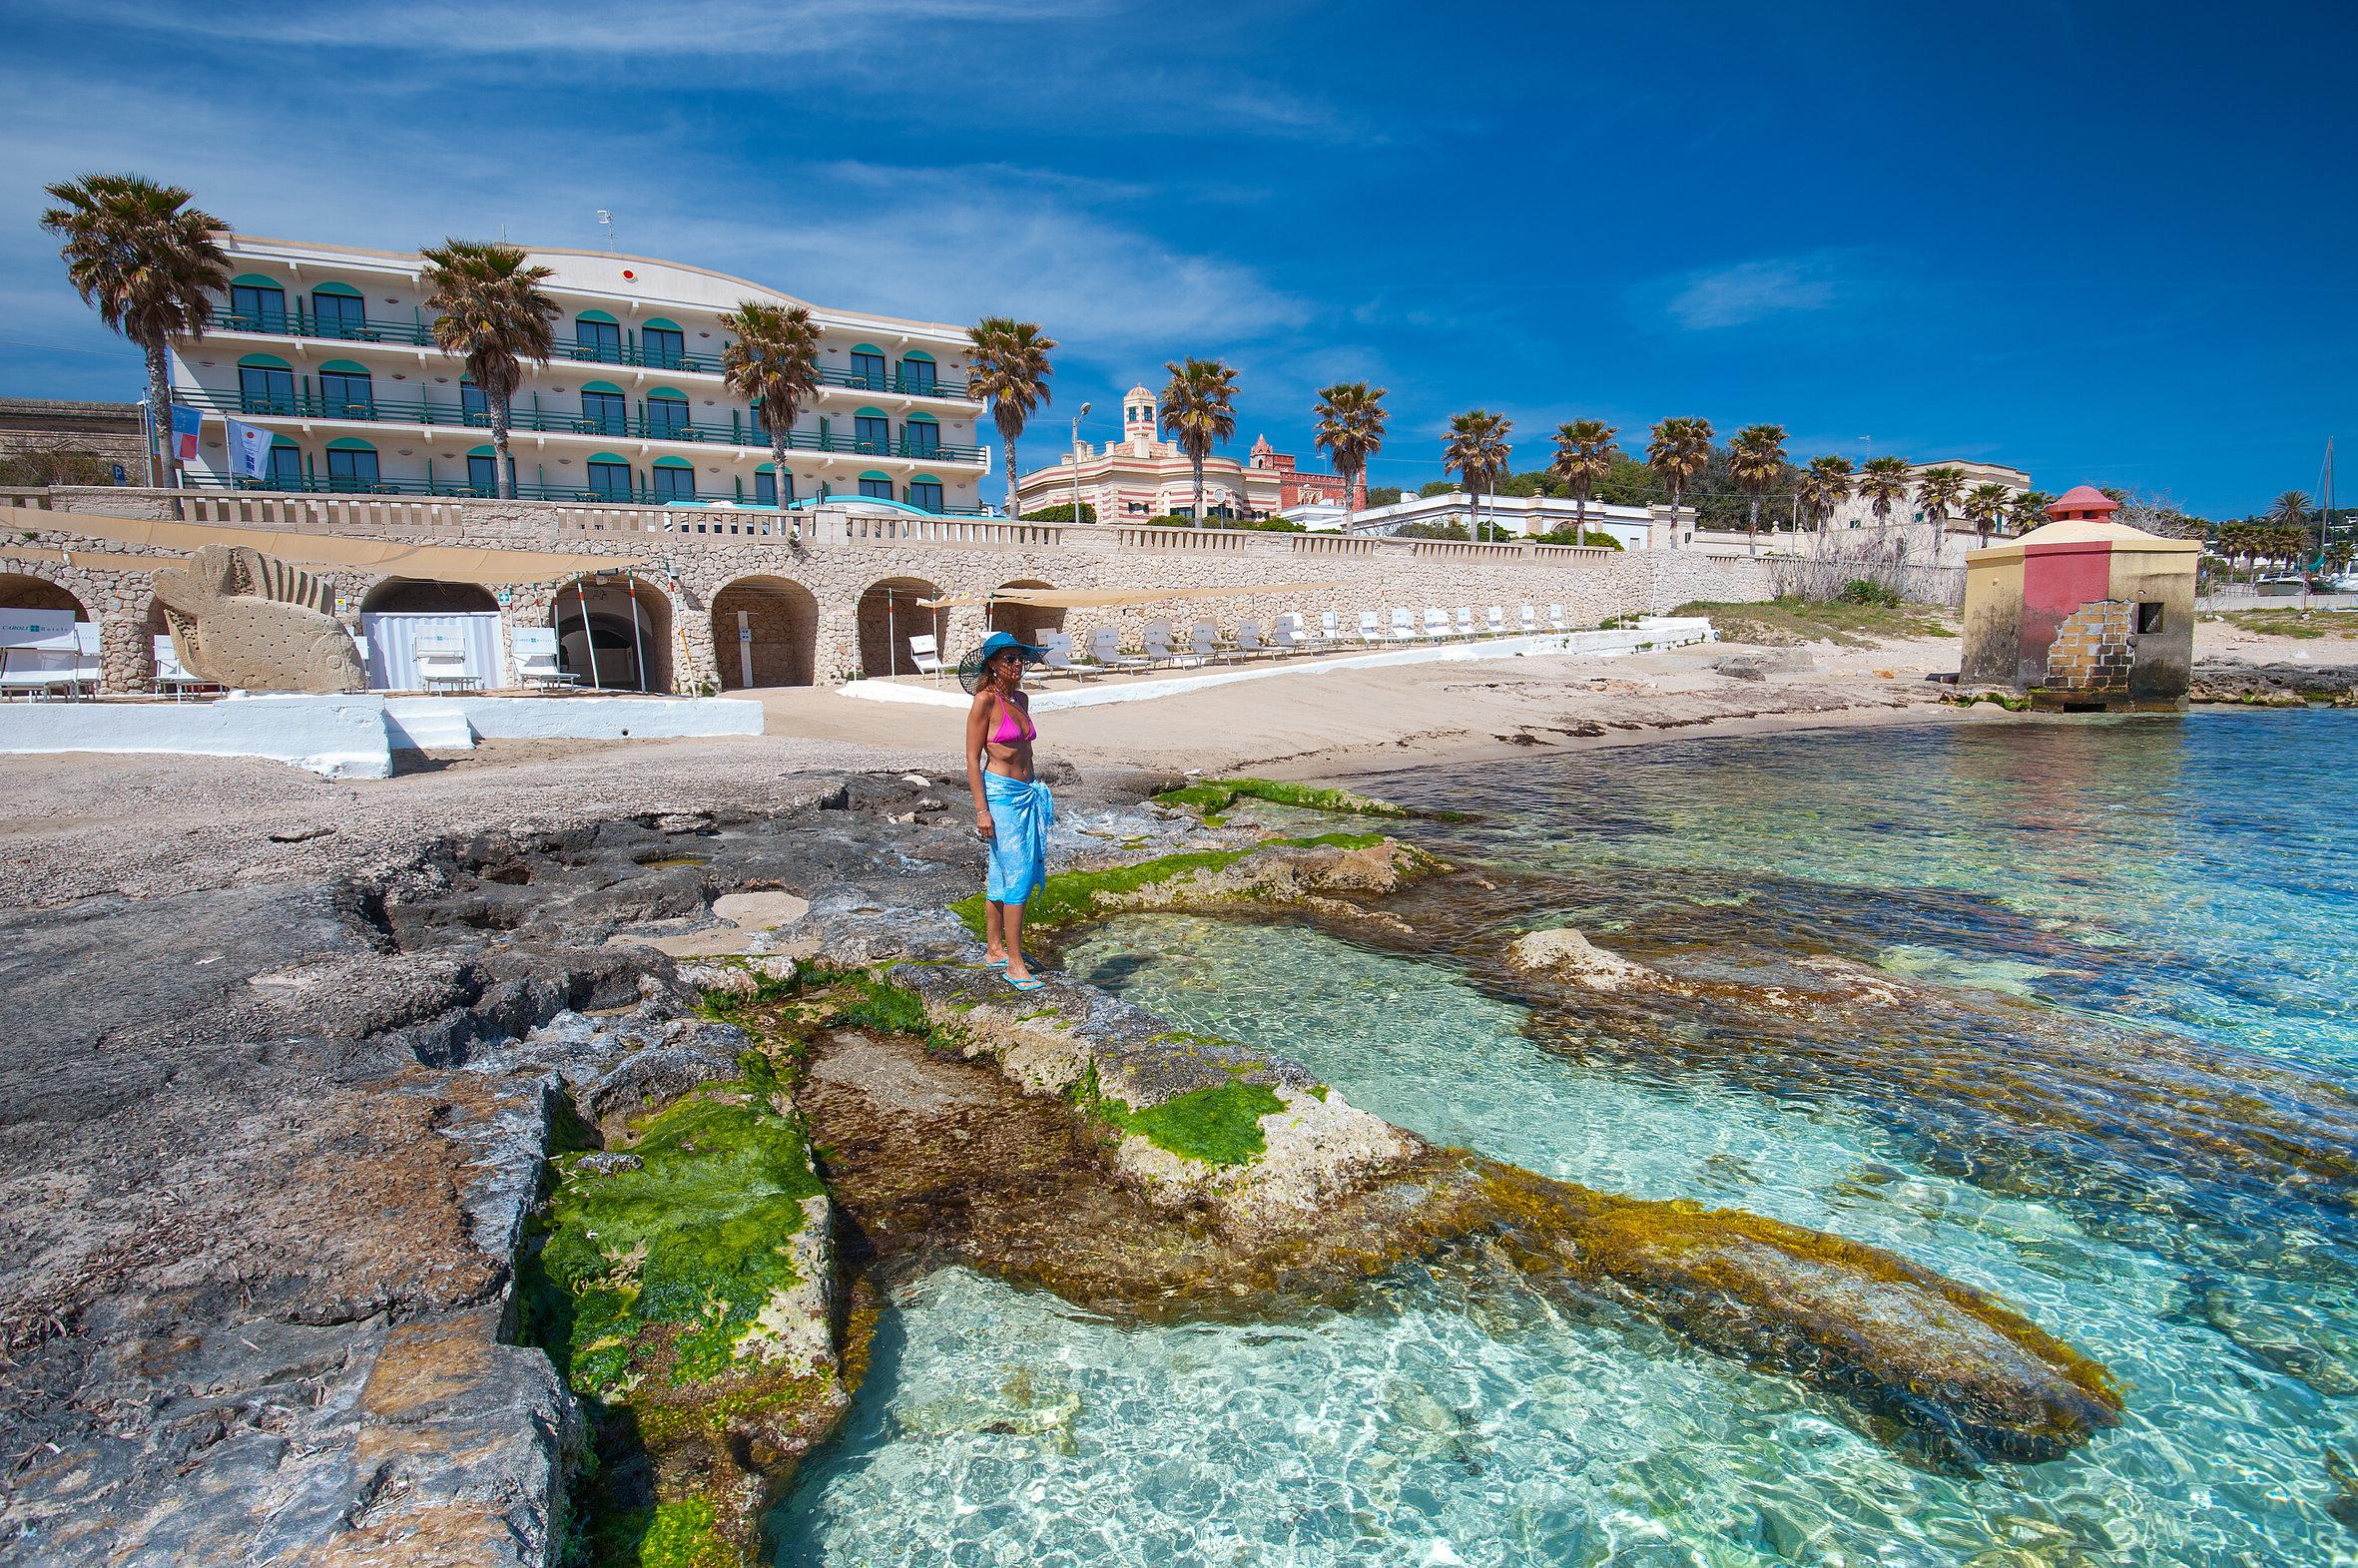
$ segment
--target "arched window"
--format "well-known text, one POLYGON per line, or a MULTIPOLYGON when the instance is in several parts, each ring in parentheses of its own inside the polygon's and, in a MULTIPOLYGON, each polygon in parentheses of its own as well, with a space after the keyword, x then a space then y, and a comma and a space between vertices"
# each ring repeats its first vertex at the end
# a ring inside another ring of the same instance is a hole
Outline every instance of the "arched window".
POLYGON ((856 345, 851 351, 851 371, 859 379, 856 384, 875 390, 884 390, 886 386, 886 359, 883 350, 874 344, 865 342, 856 345))
POLYGON ((939 478, 926 472, 913 475, 907 486, 905 498, 908 504, 926 511, 938 513, 944 510, 943 486, 939 478))
POLYGON ((888 455, 890 451, 890 437, 889 418, 881 408, 863 407, 855 412, 855 450, 864 455, 888 455))
POLYGON ((616 318, 607 312, 592 309, 580 312, 576 319, 575 331, 577 352, 575 358, 617 363, 622 362, 621 330, 616 318))
POLYGON ((647 435, 658 439, 680 436, 688 432, 691 421, 690 403, 686 393, 671 387, 657 387, 649 392, 647 400, 647 435))
POLYGON ((492 497, 498 495, 499 485, 496 450, 492 445, 486 444, 472 448, 467 455, 468 490, 477 496, 492 497))
POLYGON ((859 493, 864 497, 887 500, 894 499, 893 485, 889 476, 880 472, 870 471, 861 475, 859 481, 859 493))
POLYGON ((659 503, 674 501, 693 501, 696 495, 694 467, 689 460, 674 455, 657 458, 651 471, 651 489, 653 498, 659 503))
POLYGON ((581 392, 583 433, 625 435, 629 433, 626 395, 618 385, 602 381, 586 382, 581 392))
POLYGON ((347 360, 330 360, 321 364, 318 371, 318 383, 322 418, 369 419, 375 417, 370 373, 366 366, 347 360))
POLYGON ((325 281, 314 286, 311 296, 314 330, 318 336, 336 338, 358 338, 366 336, 365 303, 359 289, 341 282, 325 281))
POLYGON ((295 389, 293 369, 286 360, 270 354, 253 354, 239 360, 240 399, 242 412, 259 414, 294 414, 296 410, 295 389))
POLYGON ((910 394, 929 395, 937 389, 936 364, 932 355, 922 350, 912 350, 904 352, 901 363, 898 390, 910 394))
POLYGON ((792 505, 795 499, 794 477, 789 471, 781 483, 774 462, 764 462, 758 466, 755 475, 755 503, 767 506, 792 505))
POLYGON ((652 368, 679 368, 685 363, 685 333, 677 323, 666 318, 656 317, 647 319, 641 329, 642 362, 652 368))
POLYGON ((286 290, 280 280, 261 274, 244 274, 232 279, 230 329, 279 333, 287 330, 286 290))
POLYGON ((600 499, 627 502, 633 497, 632 472, 627 459, 614 453, 600 452, 591 455, 587 462, 587 486, 593 496, 600 499))
POLYGON ((330 441, 327 448, 328 488, 332 491, 371 491, 378 488, 380 480, 377 451, 368 441, 346 437, 330 441))
POLYGON ((919 414, 910 416, 903 424, 902 455, 915 458, 929 458, 938 454, 940 446, 939 423, 929 416, 919 414))

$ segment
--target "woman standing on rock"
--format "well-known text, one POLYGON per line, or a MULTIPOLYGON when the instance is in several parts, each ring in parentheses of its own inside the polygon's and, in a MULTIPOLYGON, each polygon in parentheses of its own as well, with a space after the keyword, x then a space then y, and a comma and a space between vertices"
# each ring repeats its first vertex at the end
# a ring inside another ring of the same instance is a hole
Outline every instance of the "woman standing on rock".
POLYGON ((1024 667, 1042 659, 1045 650, 1019 641, 1007 632, 994 632, 959 665, 961 685, 974 696, 966 724, 965 755, 969 785, 975 802, 977 834, 987 843, 985 938, 989 965, 1004 966, 1010 986, 1022 992, 1039 988, 1020 949, 1023 903, 1045 879, 1045 834, 1054 817, 1050 790, 1034 777, 1032 746, 1036 733, 1021 686, 1024 667))

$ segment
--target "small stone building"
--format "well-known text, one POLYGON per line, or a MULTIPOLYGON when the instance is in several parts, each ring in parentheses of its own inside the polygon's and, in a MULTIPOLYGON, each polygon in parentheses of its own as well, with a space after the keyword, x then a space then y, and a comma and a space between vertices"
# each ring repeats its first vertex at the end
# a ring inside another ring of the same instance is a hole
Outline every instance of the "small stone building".
POLYGON ((2015 540, 1967 554, 1961 686, 2026 690, 2040 706, 2074 711, 2173 708, 2183 702, 2189 685, 2199 542, 2161 538, 2111 520, 2118 503, 2085 484, 2064 494, 2047 509, 2051 522, 2015 540))

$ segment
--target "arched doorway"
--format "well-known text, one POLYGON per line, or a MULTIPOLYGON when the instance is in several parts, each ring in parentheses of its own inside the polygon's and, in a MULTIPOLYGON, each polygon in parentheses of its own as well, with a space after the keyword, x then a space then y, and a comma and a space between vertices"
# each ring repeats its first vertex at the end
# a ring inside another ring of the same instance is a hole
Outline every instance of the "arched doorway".
POLYGON ((80 601, 69 591, 44 579, 21 573, 0 573, 0 608, 70 614, 79 623, 93 619, 80 601))
POLYGON ((0 672, 10 688, 77 683, 97 684, 97 647, 91 615, 73 594, 53 583, 28 574, 0 573, 0 672))
POLYGON ((930 634, 946 665, 953 654, 942 645, 947 635, 948 609, 925 609, 920 602, 940 599, 943 593, 935 584, 919 579, 894 576, 872 585, 860 598, 857 611, 862 673, 872 678, 916 672, 910 638, 930 634))
MULTIPOLYGON (((1036 643, 1042 631, 1062 631, 1066 612, 1060 608, 994 602, 990 607, 989 624, 991 632, 1004 631, 1024 641, 1036 643)), ((1052 584, 1036 580, 1018 580, 1000 585, 1000 592, 1023 589, 1052 589, 1052 584)))
POLYGON ((572 580, 560 589, 551 608, 551 625, 558 634, 560 670, 577 675, 583 689, 667 692, 673 691, 672 610, 668 595, 645 579, 618 574, 572 580))
POLYGON ((441 615, 498 612, 496 595, 480 584, 394 578, 384 579, 369 590, 360 605, 363 616, 374 614, 406 614, 441 615))
POLYGON ((779 686, 814 685, 818 610, 816 598, 805 586, 784 578, 758 576, 735 580, 713 598, 711 618, 718 678, 724 690, 779 686))
POLYGON ((446 671, 449 657, 458 657, 465 674, 487 690, 509 684, 502 622, 496 597, 480 584, 392 577, 372 585, 361 601, 359 621, 368 685, 372 691, 411 691, 421 689, 432 666, 419 661, 440 661, 446 671))

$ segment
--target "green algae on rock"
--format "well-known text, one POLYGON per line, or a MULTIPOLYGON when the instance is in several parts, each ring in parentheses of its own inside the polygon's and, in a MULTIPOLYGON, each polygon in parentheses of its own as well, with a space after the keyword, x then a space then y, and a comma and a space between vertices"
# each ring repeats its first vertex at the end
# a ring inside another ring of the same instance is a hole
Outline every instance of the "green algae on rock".
POLYGON ((1242 796, 1277 804, 1336 813, 1405 818, 1413 814, 1407 807, 1340 788, 1247 777, 1202 781, 1154 794, 1153 803, 1170 808, 1192 810, 1209 825, 1223 825, 1223 814, 1242 796))
MULTIPOLYGON (((1046 929, 1118 910, 1193 907, 1250 900, 1304 904, 1335 892, 1390 892, 1441 867, 1439 862, 1422 850, 1383 835, 1336 833, 1297 838, 1275 838, 1245 848, 1180 852, 1126 865, 1051 873, 1024 906, 1027 929, 1046 929)), ((983 898, 978 893, 949 906, 976 935, 982 930, 983 898)))
POLYGON ((703 1084, 638 1120, 606 1150, 561 1152, 549 1164, 555 1182, 523 1269, 528 1329, 599 1418, 603 1457, 591 1543, 596 1564, 735 1564, 751 1560, 776 1471, 822 1436, 846 1402, 836 1368, 832 1330, 834 1287, 829 1208, 791 1101, 768 1055, 748 1050, 738 1079, 703 1084))

